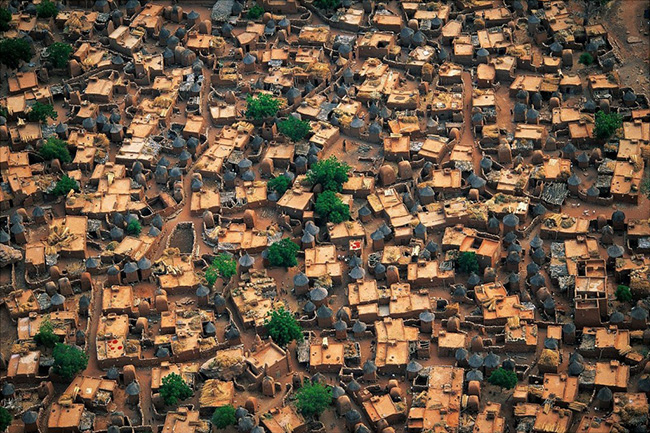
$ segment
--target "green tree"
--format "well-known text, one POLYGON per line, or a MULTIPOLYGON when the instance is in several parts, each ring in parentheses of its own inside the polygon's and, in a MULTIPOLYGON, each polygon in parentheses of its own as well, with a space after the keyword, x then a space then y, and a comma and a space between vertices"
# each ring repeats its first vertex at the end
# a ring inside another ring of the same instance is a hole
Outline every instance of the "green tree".
POLYGON ((17 38, 8 38, 0 41, 0 63, 5 64, 10 69, 17 69, 20 65, 20 61, 29 62, 32 56, 32 48, 30 44, 23 39, 17 38))
POLYGON ((88 362, 88 355, 82 350, 75 346, 71 346, 66 344, 58 343, 54 346, 53 355, 54 360, 53 369, 56 374, 67 380, 71 379, 78 373, 86 369, 88 362))
POLYGON ((221 253, 214 258, 211 265, 206 269, 205 276, 209 286, 213 286, 220 275, 225 280, 230 280, 236 273, 236 261, 232 255, 225 253, 221 253))
POLYGON ((489 378, 488 377, 488 382, 494 385, 500 386, 502 388, 511 389, 515 387, 517 383, 517 376, 515 372, 511 370, 507 370, 500 367, 492 372, 489 378))
POLYGON ((225 406, 217 407, 214 412, 211 420, 213 425, 218 429, 223 429, 231 425, 235 425, 237 421, 235 415, 236 409, 231 405, 227 405, 225 406))
POLYGON ((306 417, 313 417, 317 418, 332 402, 332 397, 331 388, 319 383, 315 383, 313 384, 304 386, 297 391, 296 396, 296 406, 301 414, 306 417))
POLYGON ((293 116, 289 116, 286 120, 279 122, 278 127, 280 132, 290 138, 292 141, 297 142, 305 138, 309 133, 311 129, 309 122, 301 120, 293 116))
POLYGON ((36 122, 46 123, 48 118, 57 119, 58 115, 53 106, 49 104, 45 104, 38 102, 36 102, 27 113, 27 117, 29 121, 36 122))
POLYGON ((341 198, 333 191, 328 190, 318 195, 315 206, 316 212, 328 221, 337 224, 350 219, 349 206, 342 202, 341 198))
POLYGON ((340 5, 340 0, 314 0, 313 5, 320 9, 325 10, 330 10, 338 8, 340 5))
POLYGON ((55 18, 58 14, 59 11, 55 3, 49 0, 44 0, 39 4, 37 6, 37 16, 40 18, 55 18))
POLYGON ((587 52, 585 52, 581 54, 579 58, 579 63, 583 64, 587 66, 593 64, 594 60, 593 56, 589 53, 587 52))
POLYGON ((5 31, 9 30, 10 26, 9 24, 12 20, 12 16, 8 9, 4 8, 0 8, 0 31, 5 31))
POLYGON ((269 316, 264 323, 265 328, 268 334, 273 340, 277 344, 284 347, 294 340, 299 342, 303 340, 302 329, 292 313, 281 306, 279 309, 271 311, 269 316))
POLYGON ((59 338, 54 332, 54 327, 49 318, 45 318, 40 324, 38 333, 33 337, 36 343, 48 348, 53 348, 56 344, 60 342, 59 338))
POLYGON ((126 233, 133 236, 139 236, 142 230, 142 226, 140 222, 137 218, 132 218, 127 225, 126 229, 126 233))
POLYGON ((632 300, 633 299, 631 291, 629 286, 624 285, 618 285, 618 286, 615 293, 616 299, 620 302, 628 302, 632 300))
POLYGON ((288 190, 291 185, 291 180, 287 176, 281 175, 270 180, 267 184, 267 189, 277 192, 281 197, 288 190))
POLYGON ((280 108, 280 101, 268 94, 262 93, 256 97, 248 96, 247 99, 247 108, 246 115, 251 118, 256 119, 263 119, 275 116, 280 108))
POLYGON ((159 391, 162 398, 166 405, 174 405, 179 401, 184 400, 192 396, 193 392, 189 385, 185 382, 181 376, 175 373, 171 373, 162 379, 162 384, 159 391))
POLYGON ((251 7, 247 13, 247 18, 251 20, 255 20, 262 16, 264 12, 264 10, 260 5, 256 3, 251 7))
POLYGON ((621 116, 617 113, 606 113, 602 111, 596 112, 595 121, 595 132, 597 137, 603 139, 607 139, 613 135, 622 125, 622 120, 621 116))
POLYGON ((342 186, 348 179, 348 173, 351 167, 344 163, 339 162, 333 155, 330 158, 319 161, 307 172, 307 181, 312 185, 322 184, 323 191, 331 190, 332 191, 341 192, 342 186))
POLYGON ((68 163, 72 161, 72 159, 67 147, 67 142, 64 141, 53 136, 50 136, 40 149, 39 152, 40 156, 44 159, 50 161, 56 159, 63 163, 68 163))
POLYGON ((79 185, 76 180, 71 178, 66 175, 64 175, 57 183, 51 193, 57 196, 66 196, 72 189, 76 192, 80 191, 79 185))
POLYGON ((477 257, 475 252, 468 251, 464 252, 461 252, 458 257, 458 267, 461 272, 468 274, 473 273, 477 273, 479 270, 479 266, 477 257))
POLYGON ((13 417, 9 411, 5 408, 1 406, 0 407, 0 432, 4 432, 11 423, 13 419, 13 417))
POLYGON ((288 238, 285 238, 272 244, 268 250, 268 259, 271 265, 271 266, 284 267, 292 267, 297 265, 296 255, 300 248, 300 247, 288 238))
POLYGON ((47 48, 47 52, 51 61, 56 68, 63 68, 67 67, 72 50, 72 46, 66 43, 59 42, 55 42, 47 48))

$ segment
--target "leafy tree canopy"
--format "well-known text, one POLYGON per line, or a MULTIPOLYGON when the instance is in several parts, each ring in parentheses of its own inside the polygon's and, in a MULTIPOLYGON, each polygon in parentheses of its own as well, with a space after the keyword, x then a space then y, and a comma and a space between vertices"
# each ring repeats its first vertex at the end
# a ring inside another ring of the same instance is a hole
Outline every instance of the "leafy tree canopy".
POLYGON ((617 289, 615 293, 616 299, 621 302, 628 302, 632 300, 633 298, 630 288, 630 287, 623 285, 618 285, 617 289))
POLYGON ((209 286, 213 286, 220 275, 225 280, 230 280, 236 273, 236 261, 232 255, 225 253, 221 253, 214 258, 212 264, 208 266, 205 273, 205 277, 209 286))
POLYGON ((236 409, 231 405, 227 405, 225 406, 217 407, 214 412, 211 420, 213 425, 218 429, 223 429, 231 425, 235 425, 237 420, 235 415, 236 409))
POLYGON ((58 336, 54 332, 54 328, 49 318, 45 318, 41 323, 38 333, 34 337, 35 342, 45 347, 52 348, 60 341, 58 336))
POLYGON ((86 369, 88 362, 88 355, 78 347, 60 343, 57 343, 54 348, 53 353, 54 362, 53 367, 55 373, 65 379, 68 380, 72 379, 76 374, 86 369))
POLYGON ((56 68, 63 68, 67 67, 72 50, 72 46, 66 43, 59 42, 55 42, 47 48, 47 52, 51 61, 56 68))
POLYGON ((39 4, 37 6, 37 16, 40 18, 55 18, 58 14, 59 11, 55 3, 49 0, 44 0, 39 4))
POLYGON ((332 400, 331 388, 327 387, 320 383, 315 383, 313 384, 304 386, 297 391, 296 396, 296 405, 301 414, 307 417, 317 417, 331 404, 332 400))
POLYGON ((296 253, 299 251, 300 247, 288 238, 285 238, 272 244, 268 250, 268 260, 272 266, 283 267, 292 267, 297 265, 296 253))
POLYGON ((52 194, 58 196, 66 196, 72 189, 76 192, 80 191, 79 185, 76 180, 71 178, 66 175, 64 175, 57 183, 53 190, 52 189, 52 194))
POLYGON ((606 113, 602 111, 596 112, 595 121, 595 132, 597 137, 603 139, 607 139, 613 135, 622 125, 622 120, 621 116, 617 113, 606 113))
POLYGON ((327 159, 319 161, 307 172, 307 181, 312 185, 321 184, 324 192, 328 190, 339 192, 342 190, 342 186, 348 179, 348 173, 351 167, 344 163, 340 162, 333 156, 327 159))
POLYGON ((59 116, 58 115, 53 106, 49 104, 44 104, 37 101, 31 108, 27 114, 28 121, 46 123, 48 118, 55 119, 59 116))
POLYGON ((0 41, 0 63, 4 64, 10 69, 17 69, 20 65, 20 61, 29 62, 32 56, 32 49, 29 43, 23 39, 17 38, 8 38, 0 41))
POLYGON ((594 60, 593 56, 589 53, 587 52, 585 52, 581 54, 579 58, 579 63, 583 64, 587 66, 593 64, 594 60))
POLYGON ((488 380, 491 384, 499 386, 502 388, 511 389, 515 387, 517 383, 517 377, 515 372, 511 370, 507 370, 500 367, 492 372, 488 380))
POLYGON ((181 376, 175 373, 171 373, 162 379, 162 384, 159 391, 166 405, 174 405, 179 401, 184 400, 192 396, 193 393, 191 389, 181 376))
POLYGON ((340 0, 314 0, 313 5, 320 9, 325 10, 332 10, 338 8, 340 5, 340 0))
POLYGON ((297 142, 305 138, 311 130, 309 122, 301 120, 293 116, 289 116, 286 120, 279 122, 278 126, 280 132, 290 138, 292 141, 297 142))
POLYGON ((461 252, 458 257, 458 266, 460 271, 467 274, 473 273, 477 273, 479 270, 479 266, 477 257, 475 252, 468 251, 464 252, 461 252))
POLYGON ((9 24, 12 20, 12 15, 7 8, 0 8, 0 31, 5 31, 9 30, 10 26, 9 24))
POLYGON ((140 222, 137 218, 132 218, 127 225, 126 230, 127 234, 134 236, 139 236, 142 230, 142 226, 140 222))
POLYGON ((56 159, 63 163, 68 163, 72 161, 72 159, 67 147, 67 142, 52 136, 45 142, 39 151, 40 156, 44 159, 50 161, 56 159))
POLYGON ((270 180, 267 184, 267 189, 277 192, 279 196, 283 195, 291 185, 291 180, 287 176, 281 175, 270 180))
POLYGON ((292 313, 282 307, 271 312, 264 324, 266 330, 268 334, 273 340, 277 344, 284 347, 292 341, 302 341, 303 339, 302 329, 292 313))
POLYGON ((246 115, 251 118, 256 119, 263 119, 275 116, 280 108, 280 101, 266 93, 262 93, 256 97, 248 96, 247 99, 247 108, 246 115))
POLYGON ((4 432, 11 423, 13 419, 13 417, 9 411, 5 408, 1 406, 0 407, 0 432, 4 432))
POLYGON ((251 20, 255 20, 262 16, 264 12, 264 9, 257 3, 252 6, 247 13, 247 18, 251 20))
POLYGON ((350 219, 349 206, 342 202, 341 198, 333 191, 326 191, 318 195, 315 206, 316 212, 328 221, 337 224, 350 219))

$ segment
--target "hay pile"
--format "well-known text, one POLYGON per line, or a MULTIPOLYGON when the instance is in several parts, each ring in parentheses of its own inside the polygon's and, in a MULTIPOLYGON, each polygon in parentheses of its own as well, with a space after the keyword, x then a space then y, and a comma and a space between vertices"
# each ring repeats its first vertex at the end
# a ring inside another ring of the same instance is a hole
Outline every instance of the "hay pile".
POLYGON ((172 105, 173 101, 172 99, 164 96, 158 96, 153 100, 152 105, 153 107, 165 109, 169 108, 172 105))
POLYGON ((305 71, 310 74, 310 76, 319 78, 323 80, 327 79, 331 76, 331 72, 329 64, 320 62, 316 62, 309 64, 305 71))
POLYGON ((557 367, 560 361, 559 352, 552 350, 548 349, 544 349, 540 354, 539 363, 540 366, 551 367, 557 367))
POLYGON ((49 256, 57 254, 61 249, 70 247, 71 243, 76 239, 76 235, 70 233, 69 228, 62 225, 55 225, 50 226, 50 233, 47 239, 47 244, 45 248, 45 254, 49 256))
POLYGON ((200 407, 213 407, 215 402, 222 402, 231 398, 231 396, 226 385, 226 383, 216 379, 209 379, 204 384, 200 396, 200 407))

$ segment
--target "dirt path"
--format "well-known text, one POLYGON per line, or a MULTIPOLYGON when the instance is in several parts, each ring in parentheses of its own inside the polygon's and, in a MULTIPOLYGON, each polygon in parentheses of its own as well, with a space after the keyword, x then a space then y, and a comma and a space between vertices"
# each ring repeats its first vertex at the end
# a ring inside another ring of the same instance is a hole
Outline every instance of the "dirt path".
POLYGON ((645 9, 649 7, 649 2, 645 0, 613 0, 609 5, 600 18, 594 18, 591 23, 601 22, 608 32, 608 38, 615 52, 623 62, 617 69, 624 85, 633 88, 636 93, 650 94, 650 26, 644 16, 645 9))
POLYGON ((461 75, 463 86, 463 126, 461 134, 460 144, 473 146, 473 154, 474 172, 479 174, 480 170, 479 166, 482 156, 474 137, 471 120, 472 112, 471 114, 472 103, 473 85, 472 78, 469 72, 465 71, 461 75))

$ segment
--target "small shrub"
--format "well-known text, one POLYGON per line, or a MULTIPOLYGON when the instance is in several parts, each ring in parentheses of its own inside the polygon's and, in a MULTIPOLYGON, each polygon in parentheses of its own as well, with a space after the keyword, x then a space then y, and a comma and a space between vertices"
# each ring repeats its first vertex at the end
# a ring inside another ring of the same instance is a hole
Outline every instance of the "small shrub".
POLYGON ((311 129, 309 122, 298 119, 294 116, 290 116, 285 120, 279 122, 278 127, 280 132, 290 138, 292 141, 297 142, 305 138, 309 133, 311 129))
POLYGON ((139 220, 135 218, 133 218, 127 225, 126 230, 127 234, 134 236, 139 236, 142 230, 142 226, 139 220))
POLYGON ((17 69, 20 65, 20 61, 29 62, 32 56, 32 48, 30 44, 23 39, 17 38, 8 38, 0 41, 0 63, 5 65, 10 69, 17 69))
POLYGON ((50 161, 56 159, 63 163, 68 163, 72 161, 72 159, 67 147, 67 142, 54 137, 50 137, 43 145, 39 151, 40 156, 44 159, 50 161))
POLYGON ((162 384, 159 391, 162 398, 166 405, 174 405, 179 401, 184 400, 192 396, 193 393, 191 389, 181 376, 175 373, 171 373, 162 379, 162 384))
POLYGON ((640 189, 641 193, 645 195, 648 198, 650 198, 650 175, 647 174, 642 180, 640 189))
POLYGON ((633 299, 630 287, 623 285, 618 285, 618 286, 615 293, 616 299, 620 302, 628 302, 632 300, 633 299))
POLYGON ((72 189, 76 192, 80 191, 79 185, 78 185, 77 181, 71 178, 66 175, 64 175, 57 183, 53 190, 52 189, 52 194, 58 196, 66 196, 72 189))
POLYGON ((231 425, 235 425, 237 421, 235 415, 236 409, 231 405, 227 405, 225 406, 217 407, 214 412, 211 420, 213 425, 218 429, 223 429, 231 425))
POLYGON ((259 120, 275 116, 280 108, 280 101, 266 93, 262 93, 256 97, 248 96, 247 99, 247 108, 246 115, 251 118, 259 120))
POLYGON ((499 386, 506 389, 511 389, 515 387, 517 383, 517 376, 515 372, 511 370, 507 370, 500 367, 492 372, 488 380, 489 383, 499 386))
POLYGON ((621 116, 617 113, 606 113, 602 111, 596 112, 595 121, 595 132, 597 137, 603 139, 607 139, 613 135, 622 125, 622 120, 621 116))
POLYGON ((44 0, 39 4, 37 6, 37 14, 38 18, 55 18, 58 14, 59 11, 55 3, 49 0, 44 0))
POLYGON ((339 196, 333 191, 325 191, 319 195, 316 201, 315 208, 316 212, 328 221, 337 224, 350 219, 349 206, 342 202, 339 196))
POLYGON ((592 64, 593 64, 594 60, 593 56, 589 53, 585 52, 580 55, 579 59, 579 63, 588 66, 592 64))
POLYGON ((264 10, 261 6, 256 3, 251 7, 247 13, 247 18, 251 20, 255 20, 259 18, 263 15, 264 11, 264 10))
POLYGON ((47 48, 47 52, 51 61, 56 68, 63 68, 67 67, 72 50, 72 46, 66 43, 59 42, 55 42, 47 48))
POLYGON ((232 255, 225 253, 221 253, 214 258, 212 264, 206 269, 205 276, 207 282, 209 286, 213 286, 220 275, 225 280, 230 280, 236 273, 236 261, 232 255))
POLYGON ((50 348, 55 347, 56 343, 60 342, 59 338, 53 331, 53 326, 50 320, 47 318, 42 321, 38 333, 33 337, 36 343, 45 347, 50 348))
POLYGON ((56 374, 67 380, 72 379, 77 373, 86 369, 88 362, 88 355, 83 351, 75 346, 58 343, 54 346, 53 354, 54 362, 53 369, 56 374))
POLYGON ((271 265, 271 266, 284 267, 292 267, 297 265, 296 255, 300 248, 300 247, 288 238, 285 238, 272 244, 268 250, 268 259, 271 265))
POLYGON ((270 180, 267 184, 267 189, 277 192, 279 196, 282 196, 289 188, 291 184, 291 180, 287 176, 281 175, 270 180))
POLYGON ((306 417, 317 417, 332 403, 332 396, 331 389, 320 383, 316 383, 304 386, 297 391, 296 396, 296 406, 301 414, 306 417))
POLYGON ((303 340, 302 328, 291 312, 281 307, 280 308, 271 312, 269 317, 265 321, 264 325, 268 334, 273 340, 277 344, 284 347, 294 340, 299 342, 303 340))
POLYGON ((49 104, 44 104, 37 101, 31 108, 27 114, 28 121, 46 123, 48 118, 55 119, 59 116, 58 115, 53 106, 49 104))

